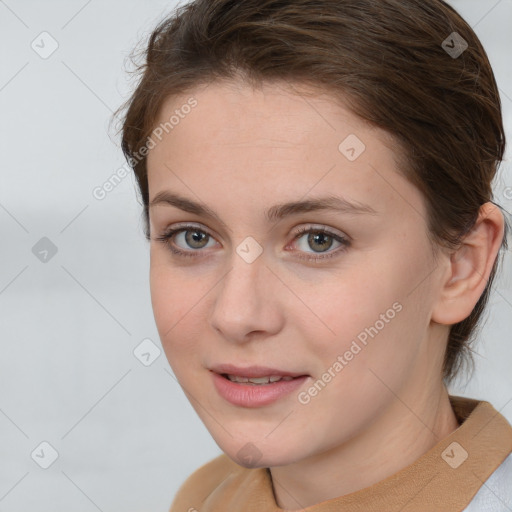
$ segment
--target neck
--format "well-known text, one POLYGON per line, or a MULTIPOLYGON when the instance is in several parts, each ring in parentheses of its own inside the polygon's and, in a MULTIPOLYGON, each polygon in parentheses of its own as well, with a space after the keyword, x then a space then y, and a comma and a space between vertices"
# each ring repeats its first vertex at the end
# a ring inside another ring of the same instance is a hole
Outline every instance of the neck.
POLYGON ((290 465, 270 468, 276 502, 280 508, 287 510, 298 510, 369 487, 406 467, 415 461, 444 438, 451 434, 459 425, 450 403, 448 393, 443 384, 435 392, 411 394, 410 398, 393 400, 388 408, 367 428, 343 444, 328 451, 290 465))

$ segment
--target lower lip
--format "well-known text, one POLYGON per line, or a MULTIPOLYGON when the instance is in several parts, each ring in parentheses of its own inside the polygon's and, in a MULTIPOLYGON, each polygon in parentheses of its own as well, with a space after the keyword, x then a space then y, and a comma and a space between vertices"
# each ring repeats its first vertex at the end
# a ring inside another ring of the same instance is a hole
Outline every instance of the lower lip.
POLYGON ((234 405, 245 407, 258 407, 270 404, 298 389, 304 383, 308 376, 302 376, 286 381, 282 380, 277 382, 259 385, 233 382, 226 378, 214 372, 212 372, 215 387, 220 395, 227 401, 234 405))

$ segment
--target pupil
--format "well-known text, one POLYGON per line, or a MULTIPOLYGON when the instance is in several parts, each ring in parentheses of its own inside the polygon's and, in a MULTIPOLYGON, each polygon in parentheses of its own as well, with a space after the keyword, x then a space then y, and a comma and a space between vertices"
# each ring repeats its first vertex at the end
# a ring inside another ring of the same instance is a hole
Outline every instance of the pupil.
MULTIPOLYGON (((324 246, 321 252, 323 252, 328 249, 329 249, 330 245, 332 245, 332 241, 331 239, 331 244, 327 244, 327 247, 325 247, 325 242, 326 238, 330 238, 329 236, 324 233, 318 233, 316 234, 310 234, 308 238, 309 243, 314 242, 312 243, 317 243, 317 240, 320 236, 320 239, 324 241, 324 246)), ((319 245, 322 245, 321 241, 319 245)))
POLYGON ((189 245, 194 246, 194 244, 199 242, 206 237, 206 233, 203 233, 199 231, 188 231, 186 235, 187 243, 188 241, 189 245))

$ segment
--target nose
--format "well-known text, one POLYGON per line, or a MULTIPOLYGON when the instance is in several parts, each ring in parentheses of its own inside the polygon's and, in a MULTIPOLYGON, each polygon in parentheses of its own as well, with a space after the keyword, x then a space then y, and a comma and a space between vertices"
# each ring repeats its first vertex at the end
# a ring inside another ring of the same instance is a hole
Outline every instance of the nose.
POLYGON ((262 253, 255 261, 248 263, 234 251, 231 261, 231 268, 226 274, 215 289, 216 293, 213 303, 213 310, 210 318, 211 326, 220 333, 224 339, 237 343, 244 343, 257 337, 262 339, 277 334, 282 327, 283 311, 280 305, 279 292, 278 288, 283 286, 267 266, 267 261, 262 253))

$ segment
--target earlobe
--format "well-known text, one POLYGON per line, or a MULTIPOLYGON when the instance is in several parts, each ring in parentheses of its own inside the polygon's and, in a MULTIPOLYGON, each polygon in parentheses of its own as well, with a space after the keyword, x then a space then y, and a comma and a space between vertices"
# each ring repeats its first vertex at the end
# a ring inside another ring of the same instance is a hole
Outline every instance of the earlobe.
POLYGON ((466 235, 458 249, 450 254, 446 276, 441 284, 438 300, 432 314, 432 320, 438 323, 448 325, 457 323, 468 317, 485 289, 504 236, 504 218, 499 208, 491 202, 487 202, 480 207, 479 215, 472 230, 466 235))

